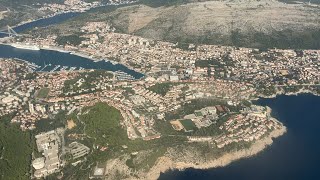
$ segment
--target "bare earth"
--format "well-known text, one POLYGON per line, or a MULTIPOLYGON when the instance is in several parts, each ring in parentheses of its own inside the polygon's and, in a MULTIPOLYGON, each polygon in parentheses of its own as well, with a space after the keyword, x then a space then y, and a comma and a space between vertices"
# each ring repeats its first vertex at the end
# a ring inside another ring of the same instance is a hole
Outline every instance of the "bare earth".
POLYGON ((74 128, 76 125, 72 119, 71 119, 67 121, 67 128, 70 129, 74 128))
POLYGON ((273 0, 225 0, 223 1, 210 1, 189 3, 182 5, 168 7, 164 6, 155 8, 144 5, 134 5, 122 7, 111 11, 106 10, 94 12, 89 12, 86 16, 82 16, 58 25, 47 28, 38 29, 33 33, 36 35, 41 34, 45 37, 46 35, 56 31, 60 34, 72 34, 80 32, 78 26, 83 26, 88 22, 108 22, 111 26, 116 28, 117 32, 135 35, 151 39, 175 42, 202 44, 209 44, 235 46, 260 48, 263 47, 271 48, 275 47, 280 48, 315 49, 319 49, 320 31, 320 5, 294 4, 287 4, 273 0))
POLYGON ((7 11, 1 11, 0 14, 0 20, 5 18, 5 13, 6 15, 7 11))
POLYGON ((127 24, 127 33, 134 33, 149 38, 162 39, 167 35, 171 36, 180 34, 184 35, 201 36, 213 33, 227 36, 230 32, 238 29, 243 32, 258 31, 256 32, 271 33, 274 31, 281 31, 285 29, 291 29, 297 31, 302 31, 308 29, 318 29, 320 26, 320 7, 297 4, 287 4, 271 0, 252 1, 244 0, 235 0, 233 1, 211 1, 191 3, 179 6, 152 8, 147 6, 141 5, 121 8, 107 15, 114 18, 117 13, 123 14, 112 21, 118 25, 123 24, 125 20, 127 24))

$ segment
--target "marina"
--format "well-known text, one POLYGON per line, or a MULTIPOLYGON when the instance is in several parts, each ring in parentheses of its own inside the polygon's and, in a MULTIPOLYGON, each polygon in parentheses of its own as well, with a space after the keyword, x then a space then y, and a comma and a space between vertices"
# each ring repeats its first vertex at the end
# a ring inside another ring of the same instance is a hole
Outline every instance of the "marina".
POLYGON ((122 71, 115 71, 115 76, 117 80, 134 80, 135 78, 133 76, 126 73, 122 71))
MULTIPOLYGON (((183 171, 171 170, 161 174, 159 180, 186 180, 197 179, 210 180, 214 179, 225 180, 233 179, 242 180, 260 180, 307 179, 320 179, 320 177, 317 173, 317 164, 320 159, 319 155, 320 147, 316 140, 319 136, 319 115, 320 101, 319 97, 308 94, 301 94, 297 96, 286 96, 282 95, 271 99, 260 99, 253 104, 272 107, 272 115, 282 122, 288 129, 288 133, 281 137, 274 140, 273 144, 260 153, 255 156, 233 162, 225 167, 216 167, 211 169, 199 170, 190 168, 183 171)), ((114 72, 115 78, 120 81, 129 81, 141 78, 145 75, 128 68, 115 60, 101 59, 77 52, 67 51, 59 47, 39 46, 32 44, 12 43, 14 44, 4 45, 0 44, 0 58, 11 58, 26 62, 29 68, 34 72, 65 72, 80 71, 88 69, 101 69, 114 72)), ((38 27, 42 27, 61 22, 76 16, 89 9, 78 12, 65 12, 33 21, 24 23, 14 28, 17 32, 22 32, 30 28, 38 27)), ((34 164, 35 169, 42 169, 44 161, 39 159, 34 164)), ((82 156, 82 154, 72 153, 76 156, 82 156)), ((68 114, 75 110, 73 107, 68 114)), ((238 72, 244 72, 241 68, 238 72)), ((226 89, 230 89, 229 85, 226 89)), ((88 91, 80 91, 87 93, 88 91)), ((0 34, 1 39, 3 34, 0 34)))
POLYGON ((54 72, 61 71, 71 71, 89 69, 102 69, 115 72, 118 71, 118 75, 119 79, 123 80, 127 79, 138 79, 143 77, 144 75, 140 73, 130 69, 123 65, 117 63, 113 63, 108 60, 97 61, 93 60, 88 57, 84 56, 80 56, 74 54, 51 50, 46 50, 42 49, 38 50, 32 50, 24 48, 15 48, 9 45, 0 44, 0 58, 15 58, 21 60, 30 64, 34 71, 54 72))
MULTIPOLYGON (((32 44, 15 43, 7 45, 0 43, 0 58, 16 58, 24 61, 29 63, 34 71, 56 72, 59 71, 69 71, 89 69, 103 69, 111 71, 117 71, 121 72, 119 75, 119 79, 125 79, 140 78, 144 75, 140 73, 127 68, 126 66, 122 65, 115 61, 109 60, 97 59, 91 56, 86 55, 82 53, 74 52, 67 51, 62 48, 56 47, 43 46, 39 46, 32 44)), ((107 6, 116 6, 131 3, 129 2, 122 2, 118 3, 108 3, 100 4, 97 6, 89 7, 78 12, 73 10, 65 11, 53 14, 36 20, 23 22, 12 28, 13 31, 17 33, 22 33, 27 30, 32 28, 39 27, 45 27, 51 25, 57 24, 79 15, 84 12, 94 10, 100 8, 104 8, 107 6)), ((9 35, 0 32, 0 38, 4 38, 9 35)))

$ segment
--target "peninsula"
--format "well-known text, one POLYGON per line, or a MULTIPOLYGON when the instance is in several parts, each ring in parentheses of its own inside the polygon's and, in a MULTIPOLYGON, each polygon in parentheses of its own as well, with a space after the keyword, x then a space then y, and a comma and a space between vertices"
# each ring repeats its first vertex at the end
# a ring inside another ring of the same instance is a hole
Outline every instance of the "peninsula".
POLYGON ((270 116, 270 108, 252 105, 250 101, 257 97, 257 91, 252 84, 204 77, 196 80, 184 80, 150 81, 151 76, 136 80, 119 78, 117 73, 100 70, 95 70, 44 72, 36 72, 33 64, 13 59, 1 59, 0 64, 2 74, 0 116, 8 119, 14 124, 19 124, 20 130, 35 132, 36 146, 32 155, 32 177, 37 178, 51 176, 61 176, 66 179, 84 176, 96 178, 103 177, 110 179, 157 179, 161 172, 171 168, 183 169, 188 167, 201 168, 207 168, 227 165, 234 160, 254 155, 272 143, 272 139, 284 134, 286 129, 280 122, 270 116), (51 147, 55 149, 56 156, 47 156, 53 151, 45 147, 51 147), (78 172, 78 168, 86 170, 78 172))
MULTIPOLYGON (((80 18, 51 27, 32 29, 22 35, 0 39, 0 43, 14 46, 19 53, 30 51, 41 54, 44 49, 73 54, 96 61, 108 61, 114 64, 122 64, 133 70, 145 74, 139 79, 121 71, 107 71, 102 68, 96 69, 70 67, 59 65, 37 64, 21 59, 0 57, 0 145, 1 149, 0 154, 0 176, 9 179, 51 178, 56 179, 137 179, 154 180, 158 178, 160 173, 172 169, 182 170, 188 168, 206 169, 225 166, 234 161, 255 155, 271 144, 274 139, 286 133, 287 129, 282 123, 273 117, 269 107, 255 105, 253 101, 260 97, 273 97, 279 94, 292 94, 304 92, 320 94, 320 50, 309 49, 237 47, 226 45, 212 45, 186 41, 170 42, 163 39, 154 39, 144 35, 149 31, 146 26, 142 34, 124 33, 114 19, 107 20, 98 16, 87 16, 85 22, 80 18), (22 153, 14 154, 15 150, 25 149, 22 153), (9 142, 9 135, 18 141, 9 142)), ((200 2, 194 2, 177 8, 200 6, 210 10, 212 4, 220 2, 200 2)), ((59 11, 68 4, 52 5, 42 6, 52 11, 59 11)), ((134 8, 139 12, 145 5, 135 5, 121 8, 113 13, 134 8)), ((157 11, 168 11, 173 6, 161 7, 157 11)), ((76 3, 80 5, 87 2, 67 0, 68 3, 76 3)), ((281 2, 271 2, 277 5, 281 2)), ((93 14, 97 12, 87 12, 93 14)))

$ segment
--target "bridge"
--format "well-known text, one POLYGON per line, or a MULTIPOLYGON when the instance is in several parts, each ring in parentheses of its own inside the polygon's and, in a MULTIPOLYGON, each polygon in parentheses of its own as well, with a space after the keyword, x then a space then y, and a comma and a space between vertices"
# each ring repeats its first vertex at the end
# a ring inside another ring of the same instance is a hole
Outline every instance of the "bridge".
POLYGON ((0 31, 0 34, 6 34, 10 37, 21 36, 21 35, 17 33, 14 29, 9 26, 7 26, 7 31, 0 31))

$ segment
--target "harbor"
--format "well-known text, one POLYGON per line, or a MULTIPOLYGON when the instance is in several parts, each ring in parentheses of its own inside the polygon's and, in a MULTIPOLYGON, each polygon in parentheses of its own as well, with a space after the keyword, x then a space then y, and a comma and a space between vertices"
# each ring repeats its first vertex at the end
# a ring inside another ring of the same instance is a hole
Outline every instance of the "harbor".
POLYGON ((16 48, 9 45, 0 44, 0 58, 12 58, 22 60, 31 64, 33 71, 53 72, 62 71, 71 71, 89 69, 103 69, 109 71, 117 72, 119 80, 138 79, 143 77, 144 75, 140 73, 130 69, 124 65, 113 62, 114 61, 95 59, 91 59, 91 57, 74 52, 70 53, 63 50, 61 51, 57 48, 53 50, 51 47, 41 48, 37 51, 36 48, 32 48, 23 46, 16 48))

